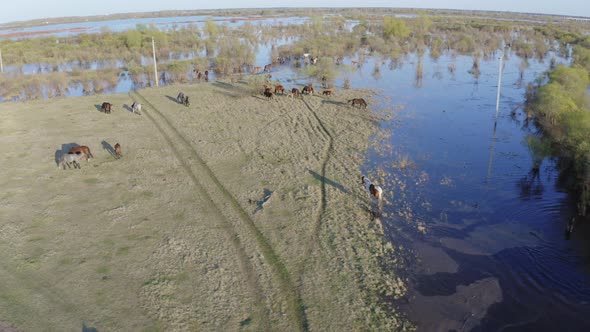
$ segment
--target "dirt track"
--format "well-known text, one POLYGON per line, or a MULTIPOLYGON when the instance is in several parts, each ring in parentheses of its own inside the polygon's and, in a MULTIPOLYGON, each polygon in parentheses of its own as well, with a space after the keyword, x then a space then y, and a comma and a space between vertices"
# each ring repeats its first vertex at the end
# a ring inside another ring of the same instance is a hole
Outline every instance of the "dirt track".
POLYGON ((371 220, 366 196, 361 189, 359 168, 370 137, 377 128, 369 112, 348 107, 345 100, 368 92, 350 91, 329 98, 315 96, 297 100, 277 95, 273 100, 251 94, 246 86, 218 82, 141 90, 138 94, 107 96, 117 106, 111 115, 102 114, 95 108, 106 96, 75 98, 18 104, 0 104, 3 169, 0 215, 0 278, 8 281, 0 285, 0 318, 24 330, 53 329, 74 330, 84 326, 105 330, 350 330, 400 327, 402 322, 395 312, 385 310, 378 302, 395 298, 404 292, 403 283, 390 272, 382 272, 378 257, 395 255, 393 247, 382 242, 379 223, 371 220), (82 170, 58 170, 54 160, 64 143, 88 144, 96 158, 82 164, 82 170), (144 103, 141 117, 125 110, 122 105, 135 100, 144 103), (192 104, 188 109, 172 100, 180 90, 190 96, 192 104), (118 141, 123 147, 123 158, 116 160, 106 151, 118 141), (272 192, 272 199, 260 210, 265 192, 272 192))

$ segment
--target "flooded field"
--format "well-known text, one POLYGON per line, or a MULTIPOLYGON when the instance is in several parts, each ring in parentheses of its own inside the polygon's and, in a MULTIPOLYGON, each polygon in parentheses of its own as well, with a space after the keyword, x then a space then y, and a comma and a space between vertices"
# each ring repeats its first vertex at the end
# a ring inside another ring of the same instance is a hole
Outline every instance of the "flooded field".
MULTIPOLYGON (((575 213, 575 202, 570 199, 560 181, 556 160, 544 159, 538 172, 533 170, 533 159, 526 143, 527 136, 538 131, 522 111, 526 86, 542 75, 552 64, 567 64, 572 60, 552 51, 542 58, 524 60, 507 47, 503 69, 499 110, 496 115, 496 99, 500 50, 478 62, 478 73, 473 72, 473 57, 447 53, 439 57, 430 57, 428 50, 423 54, 409 53, 397 61, 380 56, 365 56, 358 65, 351 65, 360 57, 344 57, 334 79, 335 91, 348 91, 373 91, 369 111, 380 119, 378 132, 369 139, 370 147, 361 171, 384 188, 386 200, 380 218, 386 237, 404 262, 395 271, 408 285, 408 295, 394 302, 421 331, 457 330, 494 331, 580 331, 590 329, 590 243, 590 226, 581 223, 568 241, 564 235, 567 222, 575 213), (345 85, 358 90, 344 90, 345 85)), ((288 63, 271 68, 272 79, 290 88, 304 86, 310 79, 303 71, 288 63)), ((138 84, 124 70, 106 92, 125 93, 150 84, 138 84)), ((255 64, 263 65, 272 59, 273 43, 261 43, 256 49, 255 64)), ((168 27, 183 21, 203 21, 202 17, 140 21, 168 27)), ((44 70, 38 63, 12 69, 33 75, 44 70)), ((66 96, 80 96, 85 93, 80 85, 68 90, 66 96)), ((130 20, 115 25, 125 30, 139 21, 130 20)), ((297 24, 309 18, 292 18, 285 21, 297 24)), ((124 64, 112 62, 108 68, 123 68, 124 64)), ((262 24, 283 24, 275 19, 269 19, 262 24)), ((293 39, 285 39, 274 46, 292 43, 293 39)), ((102 24, 91 23, 86 29, 95 29, 102 24)), ((57 70, 67 71, 73 65, 67 64, 57 70)), ((201 54, 189 54, 187 58, 196 58, 201 54)), ((66 24, 54 29, 70 29, 66 24)), ((34 33, 36 28, 29 28, 25 32, 34 33)))

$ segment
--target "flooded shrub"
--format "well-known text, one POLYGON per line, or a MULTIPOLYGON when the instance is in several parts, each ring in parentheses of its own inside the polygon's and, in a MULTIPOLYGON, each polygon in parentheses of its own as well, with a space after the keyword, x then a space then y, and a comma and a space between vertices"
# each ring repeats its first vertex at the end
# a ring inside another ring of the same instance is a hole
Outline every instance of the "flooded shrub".
POLYGON ((383 17, 383 23, 382 27, 383 31, 383 38, 387 39, 400 38, 405 38, 409 36, 410 32, 403 20, 393 17, 383 17))

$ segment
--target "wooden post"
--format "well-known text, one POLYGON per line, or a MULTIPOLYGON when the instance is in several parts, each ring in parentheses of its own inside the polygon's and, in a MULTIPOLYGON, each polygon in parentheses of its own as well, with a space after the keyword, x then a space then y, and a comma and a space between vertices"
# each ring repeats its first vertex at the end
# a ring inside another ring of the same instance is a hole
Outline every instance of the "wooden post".
POLYGON ((3 73, 3 64, 2 57, 1 48, 0 50, 0 73, 3 73))
POLYGON ((153 56, 154 66, 154 72, 155 84, 157 88, 159 86, 159 82, 157 70, 156 56, 155 53, 155 44, 153 36, 152 39, 153 56))

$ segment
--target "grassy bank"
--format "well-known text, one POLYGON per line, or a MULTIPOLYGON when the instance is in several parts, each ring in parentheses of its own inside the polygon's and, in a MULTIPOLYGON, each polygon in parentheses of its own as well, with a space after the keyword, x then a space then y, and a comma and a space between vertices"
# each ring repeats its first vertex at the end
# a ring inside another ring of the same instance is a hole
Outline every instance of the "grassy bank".
POLYGON ((573 56, 574 60, 571 67, 559 66, 548 73, 548 80, 546 84, 534 86, 530 85, 527 94, 527 107, 529 114, 533 115, 538 125, 541 129, 541 135, 537 137, 530 137, 529 142, 536 160, 534 168, 538 169, 543 157, 554 155, 560 157, 562 170, 571 180, 570 187, 579 194, 578 213, 585 216, 590 202, 590 135, 590 97, 588 93, 588 87, 590 83, 590 43, 575 47, 573 56))
POLYGON ((376 120, 368 112, 347 106, 346 98, 371 95, 366 91, 347 91, 330 98, 314 96, 299 100, 277 95, 273 101, 251 93, 250 86, 217 82, 209 84, 181 85, 142 90, 131 96, 144 103, 144 115, 133 115, 123 107, 133 101, 128 95, 112 95, 107 99, 116 106, 112 115, 101 114, 96 108, 105 98, 94 96, 0 105, 4 176, 1 180, 0 256, 2 276, 0 314, 3 321, 24 330, 75 330, 83 326, 106 330, 253 330, 401 329, 410 327, 391 305, 405 293, 405 283, 395 275, 395 248, 383 241, 380 223, 372 219, 358 173, 370 135, 376 131, 376 120), (79 170, 58 170, 53 159, 65 143, 88 145, 95 156, 79 170), (192 98, 189 109, 172 100, 180 90, 192 98), (116 160, 106 150, 118 141, 123 147, 123 158, 116 160), (262 206, 263 197, 272 191, 272 199, 262 206))

